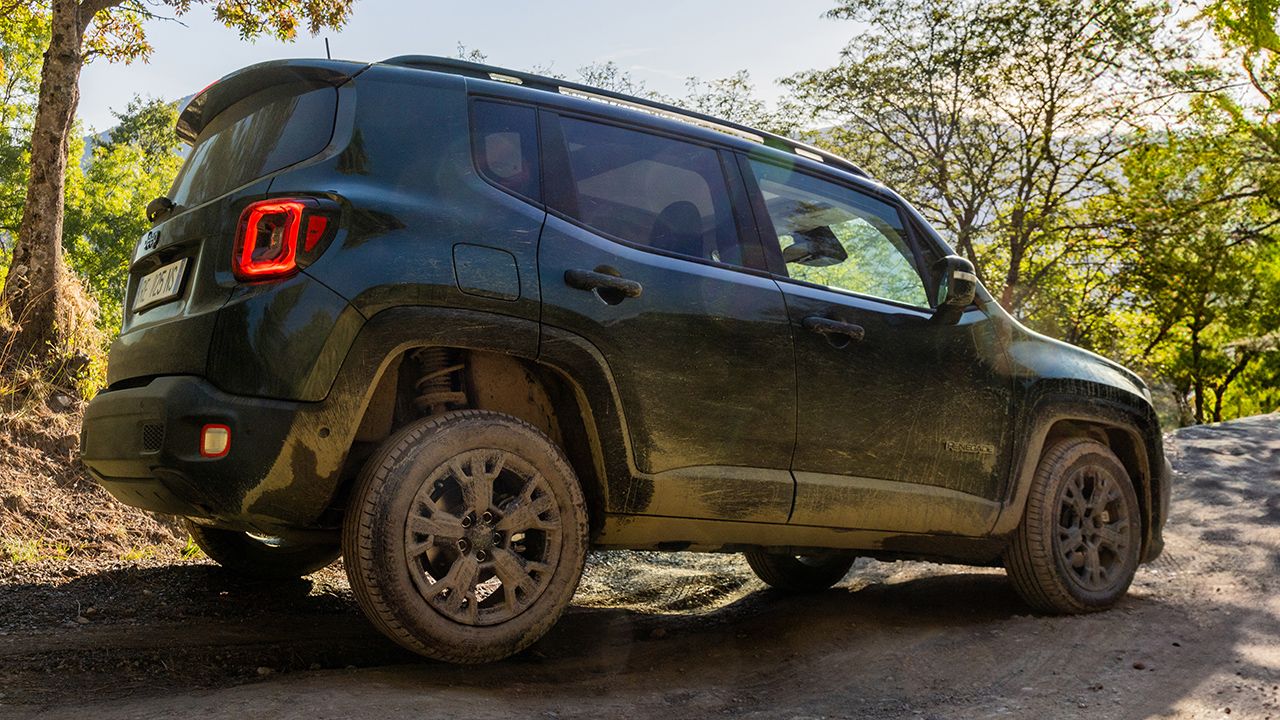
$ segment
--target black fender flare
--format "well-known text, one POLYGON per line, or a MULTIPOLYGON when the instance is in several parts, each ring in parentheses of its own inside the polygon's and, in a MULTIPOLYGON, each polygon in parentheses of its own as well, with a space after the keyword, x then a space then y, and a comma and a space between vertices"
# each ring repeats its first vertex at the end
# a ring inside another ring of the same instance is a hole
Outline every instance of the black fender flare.
POLYGON ((604 508, 611 512, 625 499, 634 467, 618 393, 605 359, 590 343, 566 331, 541 327, 537 321, 489 312, 434 306, 400 306, 376 313, 359 329, 325 399, 300 406, 280 453, 261 483, 245 496, 243 511, 276 517, 298 527, 325 525, 325 516, 342 490, 347 460, 358 430, 381 378, 404 352, 421 346, 440 346, 507 354, 550 370, 568 383, 586 417, 582 420, 587 433, 604 508))
POLYGON ((1026 405, 1017 425, 1021 430, 1015 437, 1014 460, 1003 506, 991 531, 991 535, 1006 536, 1013 533, 1021 522, 1037 466, 1052 428, 1062 421, 1072 421, 1124 433, 1139 451, 1135 453, 1139 476, 1134 478, 1141 508, 1143 531, 1142 559, 1145 563, 1157 557, 1163 545, 1161 530, 1167 514, 1170 479, 1158 422, 1149 404, 1143 400, 1113 387, 1091 383, 1073 382, 1071 389, 1048 386, 1033 393, 1033 400, 1026 405), (1086 392, 1081 392, 1081 384, 1090 386, 1086 392))

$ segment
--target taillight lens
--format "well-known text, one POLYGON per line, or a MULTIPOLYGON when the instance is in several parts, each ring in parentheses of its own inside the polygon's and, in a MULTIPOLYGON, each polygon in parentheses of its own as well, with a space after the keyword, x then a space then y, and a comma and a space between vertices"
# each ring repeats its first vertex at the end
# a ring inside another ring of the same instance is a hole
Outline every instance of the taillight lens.
POLYGON ((296 271, 297 248, 305 203, 297 200, 267 200, 253 203, 244 210, 240 220, 232 268, 237 277, 246 280, 258 280, 284 276, 296 271))
POLYGON ((333 237, 339 210, 335 201, 321 198, 279 198, 251 203, 240 215, 232 264, 235 276, 241 281, 258 281, 287 277, 315 260, 333 237))

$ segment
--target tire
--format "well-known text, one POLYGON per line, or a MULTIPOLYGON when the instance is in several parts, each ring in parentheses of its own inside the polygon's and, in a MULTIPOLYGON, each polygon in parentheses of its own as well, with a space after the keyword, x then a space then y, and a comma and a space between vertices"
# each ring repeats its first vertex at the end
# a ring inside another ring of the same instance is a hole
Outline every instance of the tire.
POLYGON ((343 548, 350 585, 362 609, 378 629, 401 646, 429 658, 467 664, 495 661, 519 652, 543 636, 553 626, 568 605, 580 580, 587 550, 587 515, 584 497, 575 473, 558 447, 543 433, 519 419, 493 412, 463 409, 412 423, 388 439, 363 468, 349 502, 343 529, 343 548))
POLYGON ((1137 496, 1130 476, 1113 452, 1102 443, 1085 437, 1058 441, 1042 455, 1033 480, 1022 521, 1003 560, 1015 590, 1032 607, 1043 612, 1061 614, 1090 612, 1110 608, 1127 592, 1138 566, 1141 541, 1141 521, 1137 496))
POLYGON ((801 593, 818 592, 829 588, 844 578, 856 558, 845 553, 833 553, 820 555, 800 556, 768 553, 761 550, 751 550, 744 553, 747 562, 758 577, 773 588, 788 592, 801 593))
POLYGON ((229 571, 254 578, 272 580, 294 579, 308 575, 333 563, 340 555, 340 548, 333 544, 297 544, 270 538, 259 538, 244 532, 209 527, 187 520, 184 525, 195 542, 205 554, 229 571))

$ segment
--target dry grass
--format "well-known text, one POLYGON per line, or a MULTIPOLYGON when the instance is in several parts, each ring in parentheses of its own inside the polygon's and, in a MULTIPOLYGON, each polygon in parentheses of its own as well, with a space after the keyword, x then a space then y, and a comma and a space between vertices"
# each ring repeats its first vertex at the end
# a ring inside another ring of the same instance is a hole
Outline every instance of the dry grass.
POLYGON ((25 321, 25 317, 12 317, 4 299, 0 296, 0 409, 9 412, 19 411, 28 405, 40 402, 55 393, 88 399, 105 383, 106 353, 109 341, 98 326, 98 305, 72 273, 64 272, 54 292, 59 297, 55 332, 56 344, 43 353, 26 351, 19 347, 17 329, 25 321))
POLYGON ((186 550, 187 534, 174 523, 119 503, 89 477, 78 460, 78 436, 83 403, 61 414, 38 406, 29 406, 21 412, 0 414, 0 457, 5 458, 0 468, 0 562, 34 562, 84 558, 137 559, 153 557, 180 558, 186 550))
POLYGON ((117 502, 88 476, 78 457, 79 435, 84 405, 105 382, 106 340, 96 323, 97 305, 70 272, 59 286, 59 343, 40 359, 17 353, 15 327, 22 319, 12 320, 7 309, 0 304, 0 562, 21 563, 99 558, 128 560, 158 557, 182 557, 188 536, 174 524, 117 502))

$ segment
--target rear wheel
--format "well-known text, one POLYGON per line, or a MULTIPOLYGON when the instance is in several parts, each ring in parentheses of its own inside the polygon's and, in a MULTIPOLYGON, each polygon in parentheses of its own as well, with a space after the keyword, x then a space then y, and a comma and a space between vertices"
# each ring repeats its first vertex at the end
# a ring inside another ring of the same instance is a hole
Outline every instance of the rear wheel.
POLYGON ((751 550, 744 553, 747 562, 760 579, 774 588, 790 592, 814 592, 827 589, 842 580, 853 564, 855 557, 844 553, 827 553, 815 555, 792 555, 768 553, 762 550, 751 550))
POLYGON ((1136 493, 1127 471, 1111 450, 1100 442, 1085 438, 1074 438, 1056 442, 1041 458, 1027 501, 1024 517, 1005 556, 1005 565, 1013 585, 1026 602, 1041 611, 1056 613, 1080 613, 1108 608, 1127 592, 1139 564, 1141 521, 1136 493))
POLYGON ((193 540, 205 554, 228 570, 239 574, 262 579, 291 579, 308 575, 331 564, 340 556, 340 548, 335 543, 300 543, 237 531, 204 526, 188 520, 185 525, 193 540))
POLYGON ((347 573, 355 595, 364 612, 383 633, 407 649, 431 658, 460 663, 492 662, 520 651, 547 633, 569 603, 581 577, 587 546, 587 520, 584 498, 576 477, 560 450, 541 432, 519 419, 493 412, 463 410, 412 423, 388 440, 364 468, 348 505, 343 534, 347 573))

